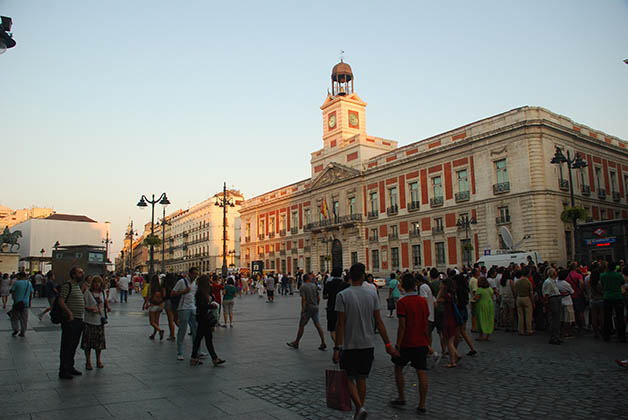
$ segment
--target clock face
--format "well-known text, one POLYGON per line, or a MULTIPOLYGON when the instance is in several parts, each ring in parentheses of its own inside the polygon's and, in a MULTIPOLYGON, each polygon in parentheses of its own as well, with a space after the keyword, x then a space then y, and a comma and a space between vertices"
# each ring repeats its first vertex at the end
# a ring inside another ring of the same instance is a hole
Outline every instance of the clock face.
POLYGON ((358 115, 354 113, 350 113, 349 116, 349 122, 351 126, 356 127, 357 127, 358 123, 358 115))
POLYGON ((334 128, 336 125, 336 116, 337 115, 333 114, 329 116, 328 122, 329 128, 334 128))

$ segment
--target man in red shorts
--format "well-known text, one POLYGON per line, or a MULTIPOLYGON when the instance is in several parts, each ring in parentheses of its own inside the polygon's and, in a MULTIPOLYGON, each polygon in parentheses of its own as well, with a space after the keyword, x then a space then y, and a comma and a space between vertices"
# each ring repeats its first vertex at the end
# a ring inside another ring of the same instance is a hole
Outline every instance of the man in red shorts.
POLYGON ((428 321, 429 311, 427 300, 417 294, 415 278, 410 272, 402 277, 402 288, 407 292, 397 303, 398 328, 396 346, 400 353, 400 357, 391 357, 395 367, 395 376, 398 392, 398 398, 389 403, 394 407, 404 406, 406 402, 405 398, 403 368, 409 363, 415 368, 418 375, 420 400, 417 410, 417 414, 424 414, 428 387, 427 371, 427 357, 429 346, 429 325, 428 321))

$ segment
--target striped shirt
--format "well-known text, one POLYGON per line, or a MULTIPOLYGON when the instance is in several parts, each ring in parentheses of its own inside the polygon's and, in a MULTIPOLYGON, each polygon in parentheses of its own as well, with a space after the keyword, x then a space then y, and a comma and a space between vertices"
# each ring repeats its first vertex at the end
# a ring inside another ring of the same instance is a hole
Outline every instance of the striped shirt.
POLYGON ((82 291, 80 285, 72 282, 71 293, 70 292, 70 285, 68 281, 62 285, 59 296, 65 300, 65 304, 71 312, 74 319, 83 319, 84 309, 85 305, 83 292, 82 291))

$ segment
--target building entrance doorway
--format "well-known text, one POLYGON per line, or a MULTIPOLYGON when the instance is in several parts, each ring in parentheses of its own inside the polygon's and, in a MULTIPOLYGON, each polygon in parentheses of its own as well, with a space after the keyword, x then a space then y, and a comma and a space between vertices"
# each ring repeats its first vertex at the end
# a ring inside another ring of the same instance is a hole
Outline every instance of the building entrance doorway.
POLYGON ((335 268, 338 269, 343 270, 342 244, 340 240, 335 239, 332 244, 332 249, 331 253, 332 261, 331 267, 333 272, 335 268))

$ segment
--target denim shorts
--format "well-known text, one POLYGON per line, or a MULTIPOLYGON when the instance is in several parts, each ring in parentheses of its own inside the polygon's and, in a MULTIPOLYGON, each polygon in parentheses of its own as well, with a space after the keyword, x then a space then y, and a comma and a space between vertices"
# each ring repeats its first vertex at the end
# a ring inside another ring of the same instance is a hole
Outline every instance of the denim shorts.
POLYGON ((301 313, 300 324, 301 326, 305 326, 309 321, 311 319, 315 324, 319 324, 319 313, 318 308, 313 309, 309 309, 307 307, 305 311, 301 313))

